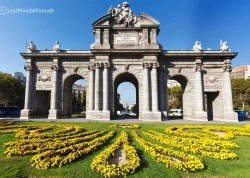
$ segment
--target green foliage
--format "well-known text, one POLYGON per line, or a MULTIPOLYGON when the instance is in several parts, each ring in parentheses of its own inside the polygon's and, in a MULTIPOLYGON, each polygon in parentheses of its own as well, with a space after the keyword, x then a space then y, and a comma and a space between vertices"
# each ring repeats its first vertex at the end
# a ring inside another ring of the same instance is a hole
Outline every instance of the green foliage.
POLYGON ((137 105, 135 104, 131 109, 132 112, 135 113, 137 112, 137 105))
POLYGON ((232 89, 233 99, 234 109, 250 110, 250 79, 246 80, 245 80, 242 78, 238 78, 236 79, 232 79, 232 89))
POLYGON ((120 102, 120 95, 121 94, 117 93, 117 97, 115 99, 115 103, 117 111, 123 111, 123 106, 120 102))
POLYGON ((182 98, 183 92, 181 86, 173 86, 175 87, 168 88, 169 104, 169 109, 180 108, 182 108, 182 98))
POLYGON ((0 74, 0 105, 5 105, 3 106, 12 105, 23 106, 24 101, 25 87, 21 84, 19 80, 15 79, 15 78, 8 74, 0 74))

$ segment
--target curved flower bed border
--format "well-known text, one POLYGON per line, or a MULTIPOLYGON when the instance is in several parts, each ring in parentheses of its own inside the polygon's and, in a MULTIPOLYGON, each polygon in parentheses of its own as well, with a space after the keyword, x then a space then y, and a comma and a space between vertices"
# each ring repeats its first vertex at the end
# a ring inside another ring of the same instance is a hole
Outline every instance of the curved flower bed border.
POLYGON ((103 136, 99 137, 87 142, 84 142, 76 144, 63 148, 55 150, 49 150, 38 154, 32 157, 30 161, 34 167, 43 169, 47 169, 51 167, 60 167, 64 165, 73 161, 79 157, 89 153, 95 150, 102 145, 109 139, 114 136, 114 132, 112 131, 107 134, 103 136))
POLYGON ((210 138, 200 138, 202 139, 194 138, 187 138, 179 136, 173 136, 169 137, 168 135, 165 135, 155 131, 149 130, 151 131, 146 132, 142 132, 146 135, 153 139, 158 141, 163 144, 165 144, 169 146, 178 148, 186 152, 188 152, 201 155, 201 156, 210 157, 217 159, 225 160, 228 159, 238 159, 238 158, 237 154, 231 151, 226 149, 227 148, 231 148, 235 149, 240 147, 235 143, 233 143, 229 141, 221 141, 213 140, 210 138))
POLYGON ((126 132, 122 131, 116 142, 108 148, 95 157, 92 162, 91 165, 92 170, 93 170, 101 174, 105 177, 116 177, 125 176, 129 174, 134 173, 136 169, 140 166, 140 160, 134 147, 129 145, 128 136, 126 132), (120 149, 118 148, 122 147, 126 154, 126 159, 128 159, 129 163, 127 164, 122 164, 118 165, 114 164, 110 164, 108 160, 114 155, 115 150, 120 149))
POLYGON ((232 139, 236 136, 250 136, 250 132, 249 125, 247 125, 244 127, 238 128, 240 127, 226 126, 202 126, 184 125, 182 126, 172 126, 165 129, 165 130, 168 134, 185 137, 192 138, 209 138, 213 137, 213 139, 220 140, 228 140, 232 139), (202 129, 200 130, 204 132, 202 133, 194 133, 186 131, 189 129, 202 129), (220 136, 215 132, 222 132, 226 134, 224 136, 220 136))
POLYGON ((113 124, 108 127, 112 128, 116 128, 131 129, 138 129, 141 127, 137 124, 132 124, 124 123, 120 123, 118 124, 113 124))
POLYGON ((166 148, 156 144, 146 141, 140 137, 137 133, 133 131, 133 135, 138 143, 144 148, 145 152, 151 155, 157 162, 161 162, 166 164, 166 167, 170 167, 175 168, 181 171, 190 172, 196 172, 200 170, 204 169, 204 164, 202 160, 195 156, 186 154, 184 152, 180 151, 173 150, 172 148, 166 148))
POLYGON ((8 142, 3 145, 7 147, 4 153, 7 157, 10 157, 16 155, 25 155, 30 154, 39 153, 50 150, 54 150, 63 148, 80 143, 86 141, 93 139, 104 134, 105 132, 106 131, 96 132, 91 131, 87 132, 82 132, 86 134, 85 136, 76 136, 68 140, 66 135, 64 138, 58 139, 57 138, 48 140, 49 139, 45 139, 45 140, 41 138, 31 139, 20 140, 8 142))

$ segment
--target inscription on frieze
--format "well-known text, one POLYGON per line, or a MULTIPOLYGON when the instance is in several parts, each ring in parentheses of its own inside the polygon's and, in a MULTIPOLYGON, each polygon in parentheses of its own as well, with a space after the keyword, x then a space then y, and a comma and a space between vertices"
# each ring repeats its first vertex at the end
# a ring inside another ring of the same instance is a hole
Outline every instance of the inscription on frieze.
POLYGON ((114 44, 117 45, 138 45, 138 33, 117 33, 119 34, 114 34, 114 44))

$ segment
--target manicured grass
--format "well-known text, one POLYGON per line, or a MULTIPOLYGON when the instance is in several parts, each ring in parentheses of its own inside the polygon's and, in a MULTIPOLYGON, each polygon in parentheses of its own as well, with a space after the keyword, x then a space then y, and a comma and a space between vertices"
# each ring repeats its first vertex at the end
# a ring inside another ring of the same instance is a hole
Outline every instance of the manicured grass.
MULTIPOLYGON (((42 124, 59 124, 57 125, 70 124, 80 126, 88 130, 105 130, 110 131, 112 130, 116 132, 116 136, 111 139, 107 143, 96 150, 78 159, 72 163, 67 164, 60 168, 52 168, 44 170, 35 168, 31 166, 30 161, 32 155, 24 156, 14 156, 10 158, 6 158, 3 154, 4 150, 3 143, 16 139, 14 134, 0 134, 0 178, 32 177, 68 178, 85 177, 97 178, 102 177, 97 173, 91 170, 90 166, 94 156, 98 154, 108 147, 114 142, 121 131, 124 130, 129 134, 131 140, 131 144, 135 147, 141 160, 141 166, 135 173, 128 176, 128 177, 143 178, 161 178, 194 177, 202 177, 231 178, 250 177, 250 137, 242 136, 238 136, 231 141, 236 142, 240 147, 240 149, 232 150, 238 154, 239 158, 238 160, 219 160, 205 157, 201 157, 207 168, 197 173, 187 173, 166 167, 164 163, 158 163, 150 157, 150 155, 145 153, 143 149, 135 140, 132 136, 132 130, 134 130, 140 134, 143 138, 163 146, 163 145, 158 142, 142 135, 142 131, 153 130, 159 132, 164 133, 165 128, 173 125, 162 123, 140 123, 140 129, 132 129, 110 128, 111 122, 83 122, 79 123, 51 122, 19 122, 15 124, 27 125, 42 124)), ((190 132, 199 132, 199 129, 193 130, 190 132)), ((242 127, 244 125, 237 125, 238 127, 242 127)), ((57 127, 54 131, 58 131, 57 127)))

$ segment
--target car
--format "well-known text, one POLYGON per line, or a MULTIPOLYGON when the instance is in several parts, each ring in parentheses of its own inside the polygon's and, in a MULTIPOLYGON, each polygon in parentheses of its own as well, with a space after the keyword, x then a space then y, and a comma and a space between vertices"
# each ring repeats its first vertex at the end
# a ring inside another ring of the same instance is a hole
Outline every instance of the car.
POLYGON ((234 111, 238 114, 238 118, 247 118, 248 113, 246 112, 248 111, 240 110, 236 110, 234 111))
POLYGON ((3 117, 18 117, 20 116, 21 108, 18 106, 1 106, 0 109, 0 116, 3 117))
POLYGON ((168 116, 183 116, 183 110, 181 109, 170 109, 168 113, 168 116))

